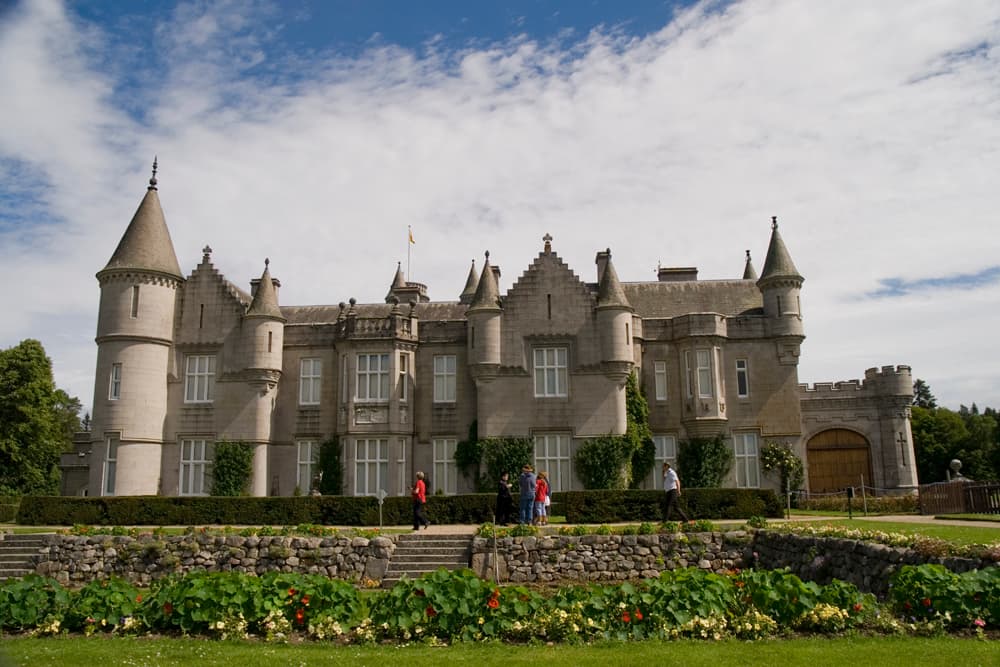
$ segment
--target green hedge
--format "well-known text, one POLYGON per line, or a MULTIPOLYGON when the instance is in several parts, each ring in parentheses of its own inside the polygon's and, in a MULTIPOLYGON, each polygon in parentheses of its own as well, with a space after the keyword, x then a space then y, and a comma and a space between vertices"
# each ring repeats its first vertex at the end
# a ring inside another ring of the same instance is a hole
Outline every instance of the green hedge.
POLYGON ((19 503, 19 499, 15 498, 9 498, 5 497, 0 500, 0 523, 9 523, 14 521, 18 511, 19 503))
MULTIPOLYGON (((557 504, 553 514, 564 514, 568 523, 603 523, 629 521, 659 521, 663 519, 666 497, 664 492, 656 490, 591 490, 553 493, 553 502, 557 504)), ((753 516, 780 518, 783 512, 779 499, 772 490, 754 489, 685 488, 678 502, 691 519, 747 519, 753 516)))
MULTIPOLYGON (((380 524, 378 501, 372 497, 326 496, 280 497, 181 497, 135 496, 91 498, 71 497, 32 497, 30 502, 22 504, 17 514, 17 523, 27 525, 196 525, 209 524, 232 525, 296 525, 301 524, 371 526, 380 524)), ((428 498, 427 513, 432 522, 477 524, 492 520, 495 500, 494 494, 472 494, 457 496, 433 496, 428 498)), ((412 521, 412 502, 409 497, 388 497, 382 508, 382 525, 409 525, 412 521)))

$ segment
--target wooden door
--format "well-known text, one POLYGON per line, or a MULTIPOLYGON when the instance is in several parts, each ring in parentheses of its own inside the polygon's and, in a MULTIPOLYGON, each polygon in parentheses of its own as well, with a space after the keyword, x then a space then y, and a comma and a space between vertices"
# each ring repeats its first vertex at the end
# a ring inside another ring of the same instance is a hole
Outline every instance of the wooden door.
POLYGON ((807 451, 809 474, 809 488, 811 492, 818 493, 840 492, 849 486, 859 487, 863 474, 866 485, 872 483, 869 442, 861 434, 844 429, 830 429, 814 436, 807 442, 807 451))

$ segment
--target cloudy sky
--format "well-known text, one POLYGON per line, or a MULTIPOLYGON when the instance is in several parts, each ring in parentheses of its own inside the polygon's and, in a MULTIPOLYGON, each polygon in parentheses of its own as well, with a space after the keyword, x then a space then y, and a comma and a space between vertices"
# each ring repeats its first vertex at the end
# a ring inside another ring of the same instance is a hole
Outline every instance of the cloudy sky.
POLYGON ((540 250, 545 232, 554 236, 553 247, 584 280, 595 281, 594 253, 610 246, 622 281, 654 280, 656 266, 698 266, 703 280, 740 277, 746 248, 762 266, 773 214, 805 282, 802 298, 806 332, 799 378, 808 382, 853 379, 872 366, 909 363, 944 405, 1000 406, 1000 243, 994 227, 1000 206, 1000 10, 996 0, 839 2, 749 0, 729 3, 508 0, 503 2, 350 0, 258 2, 127 2, 31 0, 0 4, 0 245, 7 317, 0 318, 0 347, 40 338, 54 361, 57 384, 91 404, 98 288, 94 274, 105 265, 144 193, 153 156, 159 156, 159 193, 183 271, 191 271, 210 244, 214 263, 230 280, 246 288, 269 256, 284 305, 382 301, 398 261, 407 264, 407 225, 414 233, 409 278, 428 284, 433 299, 456 300, 473 259, 490 250, 507 289, 540 250))

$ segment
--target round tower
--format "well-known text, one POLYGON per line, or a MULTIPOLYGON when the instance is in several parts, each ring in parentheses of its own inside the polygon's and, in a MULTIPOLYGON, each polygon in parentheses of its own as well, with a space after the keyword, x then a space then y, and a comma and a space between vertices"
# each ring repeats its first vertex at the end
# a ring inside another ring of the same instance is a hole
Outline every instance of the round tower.
POLYGON ((244 317, 243 338, 245 354, 245 371, 248 382, 254 393, 252 407, 253 423, 249 425, 251 430, 250 441, 254 443, 254 452, 250 491, 252 496, 266 496, 268 491, 267 463, 268 459, 268 445, 271 438, 274 392, 281 375, 283 355, 283 337, 285 320, 278 305, 277 292, 280 283, 271 277, 269 270, 269 259, 265 259, 265 269, 254 290, 252 303, 244 317))
POLYGON ((94 439, 89 491, 91 495, 153 495, 159 492, 161 460, 167 406, 168 376, 171 366, 174 316, 178 288, 184 283, 158 197, 156 176, 157 164, 154 160, 152 177, 144 197, 107 265, 96 275, 101 291, 96 341, 98 346, 92 431, 94 439))
POLYGON ((772 233, 764 265, 759 279, 756 283, 762 294, 764 313, 769 318, 772 336, 804 336, 801 313, 800 292, 804 279, 796 268, 780 235, 776 215, 772 219, 772 233))
POLYGON ((485 255, 485 261, 475 294, 466 313, 469 329, 468 338, 469 363, 474 369, 478 366, 480 371, 487 367, 499 367, 501 358, 500 353, 501 326, 502 310, 500 305, 499 290, 494 270, 489 261, 489 251, 485 255))
POLYGON ((623 381, 631 369, 634 359, 632 344, 632 309, 624 293, 611 259, 611 252, 608 248, 604 253, 599 253, 596 261, 599 267, 604 267, 600 270, 596 310, 597 328, 599 332, 601 344, 601 361, 606 371, 622 375, 623 381))

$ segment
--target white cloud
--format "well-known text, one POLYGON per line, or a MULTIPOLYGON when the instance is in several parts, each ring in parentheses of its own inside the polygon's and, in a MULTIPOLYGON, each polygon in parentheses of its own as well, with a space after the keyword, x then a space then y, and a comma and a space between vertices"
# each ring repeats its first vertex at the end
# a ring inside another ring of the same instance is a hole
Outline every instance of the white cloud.
POLYGON ((740 276, 746 247, 761 267, 773 213, 806 284, 803 295, 807 333, 800 375, 805 382, 847 379, 874 365, 909 363, 944 404, 1000 405, 1000 366, 984 332, 997 331, 997 284, 970 290, 935 290, 893 299, 865 299, 886 277, 912 280, 981 270, 997 263, 998 244, 990 223, 999 202, 993 178, 1000 166, 1000 10, 994 2, 899 2, 862 5, 750 1, 714 13, 697 6, 645 40, 597 30, 575 46, 524 39, 453 53, 438 39, 419 54, 376 42, 356 59, 281 52, 280 18, 267 6, 184 4, 158 25, 139 90, 120 90, 127 66, 107 67, 93 53, 111 53, 113 39, 73 20, 54 2, 32 3, 0 27, 0 89, 17 93, 14 103, 0 105, 0 165, 23 164, 49 181, 43 205, 56 225, 37 237, 1 226, 0 258, 26 288, 13 295, 14 317, 0 325, 0 344, 38 336, 56 361, 57 380, 88 404, 98 289, 92 276, 106 262, 140 199, 153 153, 161 156, 160 194, 181 265, 190 271, 207 242, 215 249, 213 261, 232 281, 245 286, 269 255, 286 304, 382 300, 398 260, 406 261, 406 225, 415 231, 411 278, 428 284, 433 299, 457 299, 471 260, 489 248, 508 287, 531 261, 548 231, 555 249, 583 279, 593 280, 595 251, 611 246, 622 280, 650 280, 657 265, 699 265, 703 279, 740 276), (136 121, 121 109, 123 96, 141 108, 136 121))

